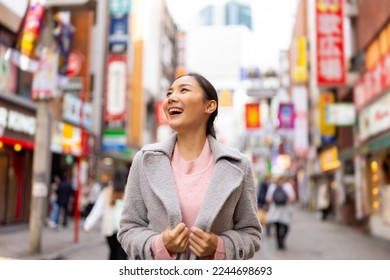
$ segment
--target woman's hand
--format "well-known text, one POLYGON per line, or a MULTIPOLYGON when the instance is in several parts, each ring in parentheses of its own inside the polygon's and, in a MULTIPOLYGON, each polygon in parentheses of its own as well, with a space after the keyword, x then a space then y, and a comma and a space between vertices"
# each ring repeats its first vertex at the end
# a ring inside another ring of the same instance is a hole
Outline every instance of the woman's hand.
POLYGON ((162 233, 162 237, 163 243, 168 252, 172 254, 173 253, 178 253, 182 252, 186 250, 189 238, 188 236, 189 230, 184 223, 179 223, 173 230, 169 228, 168 228, 162 233))
POLYGON ((210 232, 206 232, 196 227, 192 227, 189 239, 189 247, 190 249, 195 255, 199 257, 203 257, 214 256, 215 253, 218 245, 218 238, 215 234, 210 232))

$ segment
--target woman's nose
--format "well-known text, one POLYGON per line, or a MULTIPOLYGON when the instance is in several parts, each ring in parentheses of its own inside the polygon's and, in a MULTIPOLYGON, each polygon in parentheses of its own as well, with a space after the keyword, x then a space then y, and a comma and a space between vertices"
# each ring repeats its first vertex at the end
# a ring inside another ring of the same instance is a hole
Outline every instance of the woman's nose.
POLYGON ((170 103, 174 101, 177 101, 178 94, 175 92, 173 92, 173 93, 169 95, 168 99, 168 103, 170 103))

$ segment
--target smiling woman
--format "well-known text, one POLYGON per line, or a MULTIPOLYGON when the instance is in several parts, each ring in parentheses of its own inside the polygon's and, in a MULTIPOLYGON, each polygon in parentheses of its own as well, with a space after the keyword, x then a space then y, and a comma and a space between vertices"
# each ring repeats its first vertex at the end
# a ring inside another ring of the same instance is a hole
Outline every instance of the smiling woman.
POLYGON ((218 96, 214 87, 205 77, 191 72, 176 79, 167 92, 163 105, 170 127, 177 132, 165 141, 145 146, 135 155, 126 186, 124 206, 121 217, 118 239, 131 259, 249 259, 260 249, 261 229, 257 214, 256 192, 251 164, 248 158, 239 152, 220 143, 216 139, 214 121, 218 113, 218 96))

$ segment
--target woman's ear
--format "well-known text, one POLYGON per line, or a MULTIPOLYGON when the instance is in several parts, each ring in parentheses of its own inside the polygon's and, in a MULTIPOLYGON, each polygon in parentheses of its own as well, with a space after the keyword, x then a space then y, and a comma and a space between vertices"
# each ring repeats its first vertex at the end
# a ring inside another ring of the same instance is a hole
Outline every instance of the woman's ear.
POLYGON ((207 102, 206 111, 207 113, 211 114, 216 110, 217 106, 217 104, 215 100, 210 100, 207 102))

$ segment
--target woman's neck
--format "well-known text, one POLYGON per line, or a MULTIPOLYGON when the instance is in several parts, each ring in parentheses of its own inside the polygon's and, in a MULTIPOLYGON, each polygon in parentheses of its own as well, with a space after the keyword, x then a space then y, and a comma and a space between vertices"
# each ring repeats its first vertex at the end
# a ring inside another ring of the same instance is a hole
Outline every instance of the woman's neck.
POLYGON ((181 155, 185 160, 190 161, 194 160, 199 157, 203 149, 207 137, 205 133, 197 135, 185 134, 178 134, 177 142, 179 150, 181 155))

